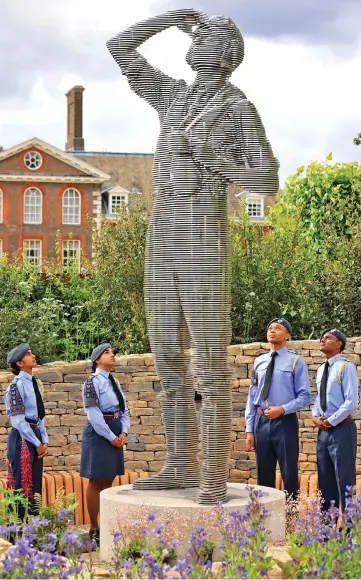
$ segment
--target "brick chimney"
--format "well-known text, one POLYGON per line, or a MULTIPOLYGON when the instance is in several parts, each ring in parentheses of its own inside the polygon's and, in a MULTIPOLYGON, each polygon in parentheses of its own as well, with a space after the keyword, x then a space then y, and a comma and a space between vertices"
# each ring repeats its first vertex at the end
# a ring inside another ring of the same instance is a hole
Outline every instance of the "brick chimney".
POLYGON ((66 151, 84 151, 83 126, 83 95, 84 87, 76 85, 66 94, 67 100, 67 134, 66 151))

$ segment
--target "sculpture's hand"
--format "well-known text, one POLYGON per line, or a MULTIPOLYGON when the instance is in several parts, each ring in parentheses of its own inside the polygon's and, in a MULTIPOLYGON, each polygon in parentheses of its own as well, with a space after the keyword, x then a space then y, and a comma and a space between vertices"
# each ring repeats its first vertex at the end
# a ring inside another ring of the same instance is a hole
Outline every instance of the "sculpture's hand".
POLYGON ((196 10, 190 9, 181 9, 168 12, 165 16, 169 19, 170 26, 176 26, 183 32, 184 32, 192 37, 192 27, 197 26, 206 25, 208 19, 207 15, 202 12, 196 10))

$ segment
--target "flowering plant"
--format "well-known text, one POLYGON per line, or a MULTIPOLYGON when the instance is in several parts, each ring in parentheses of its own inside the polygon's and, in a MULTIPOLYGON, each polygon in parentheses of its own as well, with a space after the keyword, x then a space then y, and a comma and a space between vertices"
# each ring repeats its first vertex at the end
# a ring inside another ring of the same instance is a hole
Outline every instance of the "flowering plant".
POLYGON ((288 538, 290 546, 288 552, 292 559, 287 563, 277 562, 278 566, 291 578, 330 578, 334 579, 341 578, 361 578, 361 495, 355 495, 353 488, 349 488, 349 494, 346 500, 346 507, 343 515, 333 504, 327 512, 323 512, 318 501, 313 500, 305 515, 296 520, 295 530, 288 538))
POLYGON ((261 501, 262 491, 247 485, 250 500, 244 512, 230 511, 227 516, 221 504, 218 509, 218 528, 222 538, 221 549, 223 553, 222 562, 222 573, 224 578, 260 578, 267 575, 274 564, 273 558, 267 556, 269 533, 265 526, 265 522, 269 514, 261 501))

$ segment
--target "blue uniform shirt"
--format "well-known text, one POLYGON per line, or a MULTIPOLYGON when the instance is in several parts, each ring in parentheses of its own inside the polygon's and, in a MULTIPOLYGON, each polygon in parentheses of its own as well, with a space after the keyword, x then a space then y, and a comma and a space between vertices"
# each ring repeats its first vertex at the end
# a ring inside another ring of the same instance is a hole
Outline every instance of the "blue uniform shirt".
POLYGON ((85 410, 89 421, 97 434, 112 442, 116 437, 107 424, 102 413, 112 413, 117 411, 121 414, 119 419, 122 427, 122 432, 127 433, 130 426, 130 419, 125 397, 118 383, 120 391, 124 399, 125 409, 124 413, 120 411, 117 397, 109 378, 109 373, 103 370, 97 368, 93 376, 92 382, 94 387, 98 404, 90 404, 85 402, 85 387, 83 387, 83 401, 85 410))
POLYGON ((314 405, 312 411, 312 416, 322 416, 328 419, 329 422, 333 427, 340 423, 358 409, 358 389, 359 381, 357 371, 353 363, 348 361, 342 370, 341 376, 340 374, 342 366, 347 359, 338 354, 328 360, 329 364, 328 378, 326 389, 326 412, 322 411, 320 404, 320 395, 319 397, 322 376, 324 371, 324 364, 318 369, 316 378, 317 388, 317 393, 314 400, 314 405))
MULTIPOLYGON (((45 425, 44 419, 38 422, 38 426, 42 437, 42 442, 38 439, 30 425, 26 422, 25 417, 34 421, 38 421, 36 397, 32 380, 32 375, 22 371, 18 374, 7 388, 5 394, 6 415, 10 416, 11 425, 20 432, 21 437, 25 439, 37 447, 42 443, 48 443, 48 437, 45 425)), ((41 389, 39 384, 39 390, 41 394, 41 389)))
POLYGON ((293 413, 307 406, 311 403, 311 396, 309 379, 307 367, 302 357, 295 362, 298 354, 290 350, 285 346, 278 350, 275 359, 275 363, 268 398, 263 402, 261 394, 265 379, 267 367, 271 359, 271 351, 257 357, 254 364, 251 382, 245 414, 246 420, 246 432, 253 432, 256 413, 258 407, 265 409, 271 406, 282 406, 286 414, 293 413))

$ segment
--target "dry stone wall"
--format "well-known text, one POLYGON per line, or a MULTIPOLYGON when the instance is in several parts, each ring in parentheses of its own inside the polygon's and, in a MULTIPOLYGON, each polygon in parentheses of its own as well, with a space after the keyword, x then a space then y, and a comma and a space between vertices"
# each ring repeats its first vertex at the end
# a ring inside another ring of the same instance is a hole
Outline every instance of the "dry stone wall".
MULTIPOLYGON (((124 356, 117 359, 117 365, 115 375, 124 386, 131 415, 131 424, 125 456, 127 470, 138 469, 155 473, 162 467, 165 456, 165 437, 161 417, 161 412, 157 396, 160 390, 160 383, 150 354, 124 356)), ((58 470, 78 471, 80 463, 81 434, 86 421, 82 406, 81 385, 91 371, 89 362, 76 362, 71 364, 54 363, 37 368, 36 373, 44 383, 45 395, 46 421, 50 438, 49 454, 45 459, 45 469, 58 470)), ((255 482, 256 468, 254 453, 247 452, 245 442, 245 422, 244 415, 252 367, 255 357, 267 350, 267 344, 258 343, 230 346, 228 350, 228 360, 233 374, 232 391, 233 409, 231 455, 229 463, 229 479, 236 482, 255 482)), ((300 471, 316 471, 316 431, 312 423, 310 410, 300 411, 300 471)), ((317 341, 297 341, 289 343, 289 347, 303 355, 308 366, 313 392, 315 391, 315 378, 317 369, 324 360, 317 341)), ((6 469, 6 443, 10 420, 6 417, 3 395, 8 384, 12 378, 12 374, 4 371, 0 374, 0 469, 6 469)), ((361 337, 348 339, 345 354, 357 367, 358 373, 361 378, 361 337)), ((361 413, 357 412, 355 416, 359 437, 361 434, 361 413)), ((361 447, 358 447, 357 474, 361 475, 361 447)))

